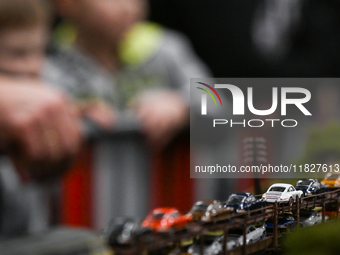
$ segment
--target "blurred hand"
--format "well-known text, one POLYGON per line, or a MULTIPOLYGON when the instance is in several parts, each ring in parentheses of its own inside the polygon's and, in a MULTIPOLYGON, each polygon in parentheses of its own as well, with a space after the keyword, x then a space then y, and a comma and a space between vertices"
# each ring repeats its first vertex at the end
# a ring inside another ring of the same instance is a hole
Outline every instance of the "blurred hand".
POLYGON ((117 117, 115 112, 113 108, 108 104, 103 101, 97 100, 85 100, 81 101, 77 104, 79 108, 81 114, 84 115, 94 121, 102 127, 102 128, 107 129, 112 129, 117 121, 117 117))
POLYGON ((5 152, 13 159, 15 165, 21 173, 32 178, 40 179, 50 175, 54 175, 69 163, 72 156, 76 154, 80 146, 81 140, 81 127, 77 111, 75 105, 65 96, 56 90, 46 86, 42 83, 36 81, 12 80, 4 78, 0 78, 0 144, 5 152))
POLYGON ((159 149, 165 146, 174 136, 177 132, 189 123, 189 108, 187 103, 179 93, 174 91, 156 91, 154 92, 148 92, 137 97, 133 102, 132 106, 136 113, 137 117, 141 124, 143 131, 146 135, 149 141, 154 147, 159 149))

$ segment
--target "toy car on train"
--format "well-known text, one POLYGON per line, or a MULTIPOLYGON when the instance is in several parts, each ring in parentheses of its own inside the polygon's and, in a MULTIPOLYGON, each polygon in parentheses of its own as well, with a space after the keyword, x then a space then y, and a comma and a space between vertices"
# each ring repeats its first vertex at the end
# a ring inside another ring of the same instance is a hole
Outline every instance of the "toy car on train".
POLYGON ((179 230, 184 229, 188 222, 192 219, 186 215, 181 214, 176 208, 167 207, 163 207, 161 208, 157 208, 151 211, 146 217, 142 223, 142 226, 146 228, 150 228, 154 230, 154 232, 168 232, 172 230, 179 230))
POLYGON ((296 183, 295 188, 296 190, 300 190, 303 191, 303 195, 301 196, 309 196, 318 194, 323 193, 328 191, 328 187, 327 185, 323 185, 316 179, 301 179, 296 183))
POLYGON ((195 221, 198 221, 207 222, 216 220, 221 219, 227 215, 233 212, 233 209, 229 209, 224 207, 222 202, 217 200, 213 200, 211 201, 199 201, 195 203, 187 215, 190 218, 195 221))
POLYGON ((240 213, 244 212, 261 208, 262 208, 266 205, 262 199, 256 199, 254 195, 252 193, 240 192, 230 195, 224 206, 224 207, 232 209, 235 213, 240 213))
POLYGON ((262 197, 263 200, 268 203, 281 202, 286 202, 290 204, 293 204, 294 200, 301 197, 303 193, 303 191, 299 190, 297 190, 290 184, 281 183, 277 183, 270 186, 266 193, 263 194, 262 197))

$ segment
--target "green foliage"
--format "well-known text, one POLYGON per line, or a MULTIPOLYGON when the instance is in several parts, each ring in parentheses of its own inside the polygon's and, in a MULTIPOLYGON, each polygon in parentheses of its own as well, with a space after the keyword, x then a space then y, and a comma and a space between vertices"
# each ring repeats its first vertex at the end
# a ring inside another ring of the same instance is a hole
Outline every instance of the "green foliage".
POLYGON ((331 163, 340 163, 340 122, 333 122, 325 126, 319 127, 314 127, 310 132, 309 138, 307 143, 306 150, 304 157, 300 161, 299 159, 299 164, 306 164, 304 163, 313 164, 311 163, 317 164, 330 163, 329 161, 333 161, 331 163))
POLYGON ((306 229, 302 229, 298 231, 295 231, 287 237, 287 239, 284 245, 285 252, 290 255, 309 255, 313 254, 318 255, 328 255, 339 254, 340 250, 339 247, 340 225, 338 221, 332 221, 324 224, 310 227, 306 229))

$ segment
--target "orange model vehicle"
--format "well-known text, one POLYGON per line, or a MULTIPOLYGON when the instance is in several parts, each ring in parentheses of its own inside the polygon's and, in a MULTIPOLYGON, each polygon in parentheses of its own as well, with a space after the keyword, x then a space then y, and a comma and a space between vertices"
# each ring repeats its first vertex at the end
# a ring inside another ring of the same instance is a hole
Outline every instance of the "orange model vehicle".
POLYGON ((165 207, 163 208, 157 208, 151 211, 147 216, 142 223, 142 226, 145 227, 151 228, 156 232, 166 232, 171 230, 175 230, 184 229, 187 223, 191 220, 190 217, 181 214, 176 208, 171 208, 165 207))
POLYGON ((330 220, 331 219, 336 218, 337 214, 337 210, 338 211, 340 216, 340 208, 337 207, 337 204, 333 203, 330 204, 327 204, 325 208, 325 216, 328 216, 330 220))
POLYGON ((335 172, 331 173, 327 173, 325 177, 321 182, 321 184, 329 186, 327 187, 329 188, 335 188, 340 187, 340 173, 336 173, 335 172))

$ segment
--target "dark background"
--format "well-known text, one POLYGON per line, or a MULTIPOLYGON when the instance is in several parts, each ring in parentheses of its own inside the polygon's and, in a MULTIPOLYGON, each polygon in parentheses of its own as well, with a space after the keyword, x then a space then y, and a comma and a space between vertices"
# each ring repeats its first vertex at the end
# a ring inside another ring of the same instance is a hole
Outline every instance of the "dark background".
POLYGON ((255 11, 265 1, 261 0, 150 0, 150 19, 171 28, 182 32, 189 37, 197 53, 211 69, 215 77, 339 77, 340 54, 339 50, 340 42, 340 1, 336 0, 318 0, 302 1, 301 21, 297 30, 289 35, 292 46, 284 60, 276 61, 269 61, 263 58, 255 49, 251 40, 251 28, 254 18, 255 11))

